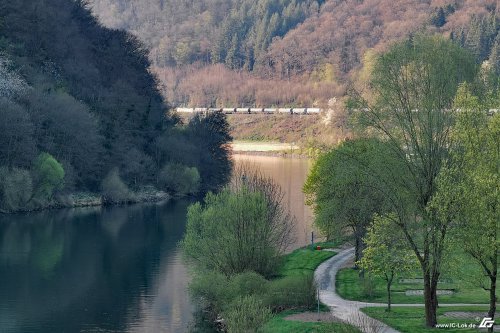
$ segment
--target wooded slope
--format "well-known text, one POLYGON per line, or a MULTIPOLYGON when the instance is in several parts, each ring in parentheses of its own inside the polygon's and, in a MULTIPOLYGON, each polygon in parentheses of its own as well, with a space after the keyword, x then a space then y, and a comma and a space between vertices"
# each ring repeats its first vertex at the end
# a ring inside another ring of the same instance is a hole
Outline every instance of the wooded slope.
POLYGON ((310 105, 314 103, 324 103, 333 96, 343 95, 347 81, 363 80, 362 65, 370 61, 371 54, 382 50, 395 41, 419 31, 450 35, 477 55, 480 62, 490 57, 499 27, 495 0, 331 0, 323 1, 301 0, 202 0, 198 1, 176 0, 145 0, 132 2, 121 0, 90 0, 94 13, 108 26, 129 29, 150 47, 154 68, 165 85, 163 91, 175 105, 235 105, 246 103, 261 105, 310 105))

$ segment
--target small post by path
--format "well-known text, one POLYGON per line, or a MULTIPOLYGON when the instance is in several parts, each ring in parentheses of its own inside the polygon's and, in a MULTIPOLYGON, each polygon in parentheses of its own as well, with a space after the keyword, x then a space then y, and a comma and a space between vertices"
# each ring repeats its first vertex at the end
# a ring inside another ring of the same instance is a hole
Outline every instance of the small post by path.
POLYGON ((318 317, 319 319, 320 309, 320 303, 319 292, 319 288, 317 288, 317 307, 318 317))

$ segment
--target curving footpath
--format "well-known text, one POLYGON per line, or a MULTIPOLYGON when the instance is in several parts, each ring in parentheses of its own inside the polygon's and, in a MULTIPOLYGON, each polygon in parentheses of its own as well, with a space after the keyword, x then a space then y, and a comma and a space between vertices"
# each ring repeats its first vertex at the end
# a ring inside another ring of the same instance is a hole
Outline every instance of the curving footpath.
MULTIPOLYGON (((366 307, 387 307, 386 303, 373 303, 345 300, 338 295, 335 290, 335 281, 337 272, 343 267, 345 263, 354 258, 354 248, 335 250, 337 254, 320 265, 315 271, 315 280, 319 288, 319 295, 320 301, 329 306, 333 316, 359 328, 362 332, 369 333, 375 332, 380 333, 401 333, 385 324, 364 314, 360 309, 366 307)), ((394 306, 403 307, 423 307, 425 304, 393 304, 394 306)), ((458 304, 440 304, 440 306, 460 306, 483 305, 481 304, 466 304, 460 303, 458 304)))

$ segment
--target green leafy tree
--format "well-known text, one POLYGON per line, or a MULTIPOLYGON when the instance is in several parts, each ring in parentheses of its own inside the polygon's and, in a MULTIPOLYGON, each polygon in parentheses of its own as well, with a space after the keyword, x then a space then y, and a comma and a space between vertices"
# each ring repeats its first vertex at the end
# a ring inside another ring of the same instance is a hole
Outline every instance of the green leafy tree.
POLYGON ((160 173, 160 177, 159 182, 162 188, 174 194, 179 195, 195 194, 198 192, 200 184, 200 176, 198 171, 196 167, 187 167, 183 165, 179 164, 167 164, 160 173))
POLYGON ((278 186, 269 179, 259 177, 255 174, 236 175, 240 180, 216 194, 208 193, 203 204, 197 203, 189 207, 187 228, 185 237, 182 244, 186 254, 202 267, 220 272, 228 276, 252 270, 266 277, 276 273, 279 257, 287 247, 290 239, 293 220, 288 212, 282 206, 282 193, 278 186))
POLYGON ((394 177, 391 171, 382 179, 386 185, 396 184, 397 190, 385 192, 390 196, 392 211, 396 213, 395 224, 400 227, 420 264, 424 281, 424 293, 426 320, 426 326, 433 327, 437 324, 437 285, 441 272, 446 240, 451 221, 438 219, 433 211, 426 208, 436 191, 436 181, 441 168, 449 158, 450 132, 453 121, 453 115, 450 111, 459 84, 465 81, 473 82, 478 69, 469 53, 452 42, 443 38, 418 35, 394 45, 389 51, 378 58, 372 74, 371 86, 375 101, 370 103, 358 96, 354 99, 360 118, 367 128, 386 140, 408 173, 410 177, 394 177))
POLYGON ((439 216, 442 220, 451 219, 459 226, 455 230, 462 249, 478 262, 489 282, 482 287, 490 292, 490 308, 487 316, 494 318, 496 310, 497 297, 496 293, 500 242, 500 192, 498 184, 500 184, 500 114, 496 114, 491 117, 486 116, 488 107, 481 103, 478 98, 471 93, 466 84, 459 88, 455 102, 455 106, 461 110, 452 134, 453 144, 452 158, 454 163, 442 169, 438 180, 438 190, 431 203, 431 208, 437 211, 439 216))
POLYGON ((402 232, 395 232, 392 221, 396 217, 388 215, 386 216, 375 215, 373 225, 369 227, 367 235, 365 239, 366 247, 363 252, 363 257, 359 263, 360 267, 378 276, 380 276, 386 281, 387 295, 387 311, 391 311, 391 287, 395 277, 414 268, 416 264, 415 256, 409 248, 402 232))
MULTIPOLYGON (((309 174, 303 189, 306 196, 306 204, 313 206, 316 218, 315 222, 322 232, 328 239, 353 235, 355 242, 356 253, 355 260, 360 261, 364 246, 363 239, 375 213, 385 213, 390 205, 387 201, 387 196, 379 183, 379 174, 385 172, 388 164, 398 162, 397 157, 383 142, 375 139, 358 139, 344 142, 338 147, 320 156, 309 174)), ((402 168, 392 167, 396 170, 405 170, 402 168)))
POLYGON ((51 155, 47 153, 41 153, 36 160, 33 169, 34 177, 35 181, 33 198, 42 201, 47 201, 52 198, 54 191, 62 189, 64 184, 64 177, 65 173, 61 164, 51 155))
POLYGON ((196 156, 196 162, 187 164, 197 167, 201 177, 201 182, 200 189, 204 192, 218 190, 228 183, 232 167, 229 144, 232 139, 228 122, 225 115, 219 112, 215 112, 205 116, 195 116, 187 126, 186 133, 191 143, 197 149, 194 153, 196 156))

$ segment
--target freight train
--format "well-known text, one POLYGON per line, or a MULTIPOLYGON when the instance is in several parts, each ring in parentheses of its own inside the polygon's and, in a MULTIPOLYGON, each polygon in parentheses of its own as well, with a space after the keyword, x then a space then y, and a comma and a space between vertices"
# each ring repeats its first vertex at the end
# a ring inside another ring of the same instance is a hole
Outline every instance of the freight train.
POLYGON ((241 108, 202 108, 198 107, 196 108, 192 108, 178 107, 175 112, 182 113, 198 113, 217 112, 221 112, 227 114, 317 114, 321 113, 321 108, 253 108, 249 107, 241 108))

